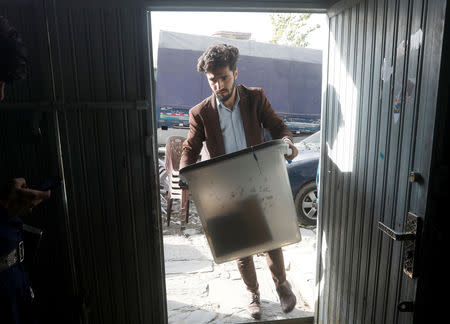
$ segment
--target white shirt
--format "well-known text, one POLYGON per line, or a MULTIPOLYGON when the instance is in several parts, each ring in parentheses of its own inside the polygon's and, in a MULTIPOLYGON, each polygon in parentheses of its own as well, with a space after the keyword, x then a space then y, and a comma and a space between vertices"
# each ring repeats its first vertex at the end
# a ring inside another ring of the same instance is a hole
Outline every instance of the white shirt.
POLYGON ((216 97, 216 101, 217 105, 220 124, 222 134, 224 142, 225 150, 226 154, 241 150, 247 148, 247 146, 243 124, 239 105, 240 99, 238 91, 236 89, 236 98, 234 106, 232 110, 228 108, 216 97))

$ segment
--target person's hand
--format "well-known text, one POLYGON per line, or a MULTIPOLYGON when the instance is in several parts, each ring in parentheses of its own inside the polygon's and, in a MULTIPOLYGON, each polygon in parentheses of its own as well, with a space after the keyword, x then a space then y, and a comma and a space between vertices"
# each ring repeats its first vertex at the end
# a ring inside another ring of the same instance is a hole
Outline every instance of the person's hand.
POLYGON ((22 216, 27 213, 31 212, 32 209, 44 200, 49 198, 51 193, 50 190, 44 191, 29 189, 24 178, 16 178, 11 181, 11 185, 9 193, 7 200, 2 202, 2 204, 5 208, 11 217, 18 216, 22 216))
POLYGON ((290 149, 291 149, 291 155, 285 155, 286 160, 290 161, 294 159, 298 154, 298 150, 297 148, 289 138, 286 137, 282 139, 288 144, 290 149))

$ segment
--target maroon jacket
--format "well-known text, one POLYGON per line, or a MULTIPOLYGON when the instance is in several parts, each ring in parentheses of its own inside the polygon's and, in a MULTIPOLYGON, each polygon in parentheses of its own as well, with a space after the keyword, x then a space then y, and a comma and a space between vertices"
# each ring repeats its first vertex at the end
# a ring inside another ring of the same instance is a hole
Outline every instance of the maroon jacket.
MULTIPOLYGON (((190 129, 186 140, 183 145, 183 150, 180 163, 180 169, 197 161, 204 141, 206 141, 206 146, 211 158, 225 154, 224 142, 222 136, 217 108, 215 95, 213 94, 194 107, 189 112, 189 117, 190 129)), ((269 131, 273 139, 279 139, 285 137, 289 137, 292 141, 292 134, 282 120, 275 112, 265 94, 264 90, 260 88, 253 88, 240 85, 237 88, 239 92, 240 101, 239 103, 243 126, 246 138, 247 147, 264 143, 262 126, 269 131)))

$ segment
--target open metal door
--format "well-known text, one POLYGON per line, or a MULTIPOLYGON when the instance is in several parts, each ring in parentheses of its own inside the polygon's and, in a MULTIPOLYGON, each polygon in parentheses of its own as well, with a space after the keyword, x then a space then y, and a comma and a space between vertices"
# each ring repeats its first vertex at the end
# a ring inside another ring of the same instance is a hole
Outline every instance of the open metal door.
POLYGON ((88 7, 81 3, 64 1, 48 3, 47 14, 50 50, 55 88, 55 96, 61 135, 62 153, 67 191, 67 204, 70 216, 68 226, 72 237, 73 267, 77 272, 77 295, 82 302, 82 322, 103 323, 164 323, 165 313, 164 295, 157 293, 164 290, 162 255, 162 238, 154 234, 160 232, 157 173, 153 137, 151 102, 152 98, 151 70, 149 52, 150 33, 146 8, 132 2, 119 5, 100 1, 94 2, 88 7))
POLYGON ((433 139, 446 4, 446 0, 434 1, 415 0, 340 1, 329 9, 329 46, 324 73, 326 77, 322 113, 321 166, 318 246, 316 323, 412 323, 420 270, 417 264, 423 222, 426 214, 433 139))
POLYGON ((40 322, 79 323, 163 323, 167 321, 164 287, 161 227, 159 211, 159 188, 152 113, 151 43, 147 9, 141 2, 114 3, 110 1, 67 1, 25 0, 21 1, 3 1, 0 7, 0 15, 6 16, 19 32, 29 52, 29 79, 8 86, 6 100, 0 104, 0 148, 3 153, 0 158, 2 177, 24 176, 30 184, 39 184, 52 175, 61 175, 65 185, 53 191, 51 199, 39 206, 25 222, 44 231, 36 264, 29 268, 40 322))

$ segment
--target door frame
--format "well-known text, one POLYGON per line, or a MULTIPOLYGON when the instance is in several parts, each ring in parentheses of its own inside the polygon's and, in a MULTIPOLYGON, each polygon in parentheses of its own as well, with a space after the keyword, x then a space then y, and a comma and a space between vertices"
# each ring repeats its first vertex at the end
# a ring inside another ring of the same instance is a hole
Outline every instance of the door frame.
MULTIPOLYGON (((321 13, 326 14, 327 10, 324 5, 328 1, 321 1, 322 7, 313 2, 305 1, 305 5, 302 9, 298 7, 300 1, 295 2, 287 1, 272 1, 265 3, 268 5, 261 7, 257 1, 250 1, 243 3, 238 6, 234 3, 226 3, 217 1, 217 5, 212 8, 205 4, 209 1, 204 1, 204 4, 194 1, 192 6, 189 5, 190 1, 151 1, 147 8, 147 24, 148 62, 151 74, 147 86, 149 93, 150 102, 149 127, 154 134, 151 138, 151 150, 153 153, 153 158, 155 171, 154 174, 158 175, 157 169, 158 167, 157 157, 158 147, 156 136, 157 132, 155 94, 155 85, 153 59, 153 54, 151 22, 151 11, 225 11, 248 12, 286 12, 309 13, 321 13), (273 7, 269 7, 272 3, 273 7)), ((309 316, 300 318, 271 321, 261 321, 261 323, 292 324, 296 323, 301 324, 313 324, 315 317, 309 316)), ((167 323, 168 316, 165 286, 164 284, 163 298, 165 302, 164 317, 167 323)), ((161 274, 161 278, 165 278, 164 263, 164 259, 162 259, 161 274)), ((162 229, 160 228, 157 233, 162 247, 162 229)), ((158 210, 158 218, 162 218, 160 207, 158 210)), ((155 179, 158 188, 159 186, 159 178, 155 179)), ((158 207, 161 203, 158 199, 158 207)))

